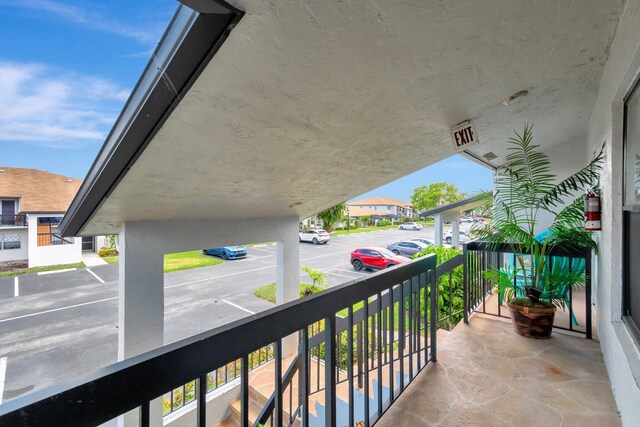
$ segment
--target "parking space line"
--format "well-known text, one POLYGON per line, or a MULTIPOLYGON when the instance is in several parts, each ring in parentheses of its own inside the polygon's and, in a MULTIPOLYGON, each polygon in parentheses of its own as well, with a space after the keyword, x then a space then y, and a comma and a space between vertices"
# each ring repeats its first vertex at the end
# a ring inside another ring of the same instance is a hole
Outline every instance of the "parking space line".
MULTIPOLYGON (((274 254, 274 251, 272 250, 263 249, 256 247, 251 247, 251 249, 263 252, 268 252, 266 253, 274 254)), ((266 248, 266 245, 265 246, 266 248)))
POLYGON ((236 308, 246 312, 250 314, 255 314, 255 312, 249 310, 227 300, 222 299, 219 301, 221 301, 236 308))
POLYGON ((0 319, 0 323, 32 317, 39 315, 75 308, 79 307, 98 303, 118 299, 118 297, 110 297, 112 298, 107 298, 68 306, 37 312, 5 319, 0 319))
POLYGON ((50 271, 38 272, 37 275, 46 275, 60 273, 74 271, 78 269, 76 268, 70 268, 66 269, 63 269, 50 271))
POLYGON ((367 275, 366 273, 358 272, 355 271, 338 268, 334 268, 330 270, 337 271, 335 270, 340 271, 356 275, 358 277, 364 276, 367 275))
POLYGON ((87 268, 86 267, 86 271, 87 271, 92 275, 99 281, 102 283, 104 283, 106 282, 102 279, 96 274, 91 270, 87 268))
MULTIPOLYGON (((14 297, 18 297, 19 295, 19 280, 17 276, 15 277, 14 278, 14 297)), ((1 398, 0 400, 1 402, 1 398)))
POLYGON ((0 359, 0 403, 2 403, 3 399, 3 394, 5 382, 6 375, 7 357, 3 357, 1 358, 0 359))
POLYGON ((327 271, 327 274, 344 278, 350 279, 352 280, 357 278, 359 277, 348 276, 336 273, 329 271, 327 271))

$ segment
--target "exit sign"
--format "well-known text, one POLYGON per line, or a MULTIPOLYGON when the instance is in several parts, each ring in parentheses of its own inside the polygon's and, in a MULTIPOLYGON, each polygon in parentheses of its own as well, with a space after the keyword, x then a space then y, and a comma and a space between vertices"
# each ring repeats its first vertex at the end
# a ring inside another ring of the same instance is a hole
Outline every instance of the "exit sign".
POLYGON ((456 127, 451 130, 454 148, 456 152, 461 152, 465 150, 469 146, 477 145, 479 141, 474 124, 470 121, 466 121, 456 126, 456 127))

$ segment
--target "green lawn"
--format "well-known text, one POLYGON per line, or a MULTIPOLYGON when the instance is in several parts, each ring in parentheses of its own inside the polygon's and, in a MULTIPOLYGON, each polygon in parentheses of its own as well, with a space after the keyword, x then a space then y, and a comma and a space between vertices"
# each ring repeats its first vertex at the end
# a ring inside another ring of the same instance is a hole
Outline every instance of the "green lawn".
POLYGON ((0 271, 0 277, 4 277, 20 275, 31 273, 34 273, 59 270, 73 268, 82 268, 86 265, 81 262, 79 263, 65 264, 39 267, 29 268, 16 269, 14 270, 0 271))
MULTIPOLYGON (((204 255, 201 250, 191 251, 164 255, 164 273, 207 266, 222 264, 224 261, 212 256, 204 255)), ((120 257, 116 256, 102 258, 109 264, 118 263, 120 257)))
MULTIPOLYGON (((255 295, 272 303, 276 303, 276 286, 275 281, 271 283, 263 286, 257 289, 254 293, 255 295)), ((311 285, 306 283, 300 283, 300 295, 302 298, 304 290, 311 287, 311 285)), ((324 289, 316 288, 315 294, 316 293, 320 292, 324 289)))
MULTIPOLYGON (((382 227, 372 226, 363 227, 355 229, 353 228, 349 230, 335 230, 330 233, 334 236, 340 235, 361 233, 374 231, 394 229, 398 229, 400 224, 392 224, 394 225, 380 226, 382 227)), ((425 225, 435 225, 433 220, 428 221, 419 221, 418 223, 425 225)))

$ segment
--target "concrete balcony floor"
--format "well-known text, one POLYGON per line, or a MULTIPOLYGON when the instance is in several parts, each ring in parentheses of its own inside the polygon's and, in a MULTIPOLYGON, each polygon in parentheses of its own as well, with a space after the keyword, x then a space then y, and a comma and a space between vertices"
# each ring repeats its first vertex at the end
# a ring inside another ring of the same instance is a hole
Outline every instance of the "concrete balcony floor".
POLYGON ((621 424, 598 342, 555 331, 550 340, 535 340, 522 337, 515 333, 509 320, 474 314, 467 325, 461 322, 438 346, 438 362, 423 370, 379 421, 375 427, 432 426, 599 426, 620 426, 621 424))

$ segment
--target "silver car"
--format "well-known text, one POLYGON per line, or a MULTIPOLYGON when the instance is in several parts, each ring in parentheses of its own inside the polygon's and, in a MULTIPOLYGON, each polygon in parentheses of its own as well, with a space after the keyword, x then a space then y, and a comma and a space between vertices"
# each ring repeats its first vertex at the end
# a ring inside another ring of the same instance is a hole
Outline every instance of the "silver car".
POLYGON ((396 254, 410 256, 427 248, 427 245, 421 242, 417 241, 401 241, 387 245, 387 249, 391 251, 396 254))

